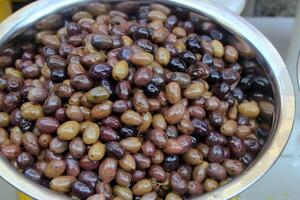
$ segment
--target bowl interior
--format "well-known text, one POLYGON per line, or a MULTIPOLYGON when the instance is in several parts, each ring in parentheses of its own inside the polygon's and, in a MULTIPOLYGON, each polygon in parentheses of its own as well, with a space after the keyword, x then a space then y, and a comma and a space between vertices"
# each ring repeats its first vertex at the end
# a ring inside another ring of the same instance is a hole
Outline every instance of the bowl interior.
MULTIPOLYGON (((239 63, 245 72, 248 71, 258 76, 264 76, 269 80, 270 84, 268 90, 259 88, 254 88, 249 91, 249 96, 253 99, 267 99, 275 105, 275 113, 271 119, 262 119, 262 123, 270 124, 270 134, 258 156, 248 167, 243 174, 236 178, 226 185, 195 199, 226 199, 231 197, 238 193, 254 182, 267 171, 278 157, 287 141, 293 121, 294 109, 294 101, 292 85, 289 76, 281 59, 273 46, 269 43, 265 37, 249 24, 238 16, 217 5, 200 2, 196 4, 192 1, 182 2, 178 0, 171 0, 169 1, 154 1, 166 4, 173 8, 179 6, 185 9, 183 14, 188 14, 191 20, 200 27, 202 21, 211 21, 217 25, 217 28, 223 36, 222 42, 236 47, 240 54, 239 63), (241 60, 246 60, 256 64, 254 67, 241 60), (290 109, 286 110, 288 105, 282 106, 287 103, 290 105, 290 109), (266 156, 269 156, 269 160, 265 162, 266 156), (285 123, 285 128, 282 127, 282 123, 285 123), (283 141, 274 141, 280 139, 283 141), (281 80, 278 78, 282 76, 281 80)), ((12 22, 15 18, 18 23, 9 26, 9 31, 0 31, 0 44, 2 53, 6 48, 14 45, 18 45, 27 41, 33 41, 36 30, 35 24, 37 20, 51 14, 58 13, 62 15, 67 19, 74 11, 82 9, 88 1, 80 0, 66 0, 63 2, 56 0, 52 2, 36 2, 18 12, 0 26, 0 30, 3 30, 7 24, 12 22), (43 6, 48 6, 48 11, 38 11, 43 6), (27 14, 32 12, 31 17, 27 14)), ((1 174, 6 180, 25 192, 36 198, 42 198, 41 194, 36 194, 42 192, 46 195, 56 195, 55 198, 60 199, 66 198, 63 196, 55 193, 29 180, 24 178, 20 172, 14 169, 6 177, 3 172, 1 174), (33 188, 29 190, 23 189, 16 182, 18 179, 31 184, 33 188)), ((2 156, 1 163, 7 169, 11 167, 10 163, 2 156)), ((153 1, 136 1, 142 4, 148 4, 153 1)), ((108 2, 113 4, 119 1, 107 0, 103 2, 108 2)), ((4 71, 0 70, 0 77, 4 71)), ((201 35, 206 33, 199 32, 201 35)))

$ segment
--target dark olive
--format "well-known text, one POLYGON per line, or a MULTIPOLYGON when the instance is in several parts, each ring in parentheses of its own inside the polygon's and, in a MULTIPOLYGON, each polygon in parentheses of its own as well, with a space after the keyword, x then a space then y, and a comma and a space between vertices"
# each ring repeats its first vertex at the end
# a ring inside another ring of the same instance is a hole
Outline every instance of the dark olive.
POLYGON ((176 155, 165 155, 165 158, 162 165, 165 170, 165 171, 169 172, 173 171, 177 169, 179 165, 179 157, 176 155))
POLYGON ((186 41, 186 45, 187 49, 194 53, 200 53, 202 49, 203 48, 200 40, 198 36, 190 36, 192 37, 188 37, 186 41))
POLYGON ((168 66, 171 71, 184 72, 187 70, 187 65, 184 61, 183 59, 179 58, 171 58, 170 62, 169 62, 168 66))
POLYGON ((137 130, 135 128, 128 126, 124 126, 120 128, 118 132, 118 134, 121 138, 125 138, 135 136, 137 135, 137 130))

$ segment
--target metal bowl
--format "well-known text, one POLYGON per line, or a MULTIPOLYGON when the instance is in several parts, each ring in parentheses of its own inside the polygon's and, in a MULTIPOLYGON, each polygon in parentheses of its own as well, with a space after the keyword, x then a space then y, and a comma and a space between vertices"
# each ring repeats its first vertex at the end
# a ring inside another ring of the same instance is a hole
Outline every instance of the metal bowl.
MULTIPOLYGON (((272 127, 271 134, 263 148, 253 163, 246 169, 244 173, 229 183, 211 192, 202 195, 194 199, 228 199, 244 190, 255 182, 267 172, 279 157, 287 142, 293 125, 295 109, 295 100, 293 86, 288 72, 282 59, 272 44, 254 27, 242 18, 234 14, 228 10, 215 4, 207 3, 207 1, 187 0, 183 1, 179 0, 158 0, 157 2, 183 7, 200 14, 210 19, 223 27, 235 36, 234 40, 238 46, 249 47, 251 52, 262 65, 271 83, 274 95, 275 114, 272 127)), ((42 18, 52 13, 60 11, 64 8, 84 4, 93 0, 44 0, 33 3, 17 12, 0 24, 0 47, 7 43, 6 42, 42 18)), ((11 166, 11 165, 5 158, 1 156, 0 167, 0 174, 2 178, 15 187, 34 198, 43 200, 52 199, 62 200, 68 197, 54 192, 40 185, 31 181, 11 166)), ((117 2, 120 0, 104 0, 101 2, 117 2)), ((146 3, 153 2, 149 1, 138 1, 146 3)))

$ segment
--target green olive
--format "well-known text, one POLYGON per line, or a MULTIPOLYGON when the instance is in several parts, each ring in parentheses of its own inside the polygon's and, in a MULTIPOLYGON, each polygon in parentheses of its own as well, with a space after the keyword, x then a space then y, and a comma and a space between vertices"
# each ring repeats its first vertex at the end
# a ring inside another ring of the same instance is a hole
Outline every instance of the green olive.
POLYGON ((93 88, 90 90, 85 94, 87 99, 90 103, 98 104, 104 102, 109 98, 110 94, 109 90, 107 88, 101 86, 93 88))
POLYGON ((62 140, 67 141, 74 139, 80 131, 80 124, 78 122, 74 121, 68 121, 59 126, 59 127, 57 131, 58 138, 62 140))
POLYGON ((112 77, 116 80, 122 80, 126 78, 129 72, 129 67, 128 63, 124 60, 120 60, 122 61, 117 62, 115 66, 113 68, 112 73, 112 77))

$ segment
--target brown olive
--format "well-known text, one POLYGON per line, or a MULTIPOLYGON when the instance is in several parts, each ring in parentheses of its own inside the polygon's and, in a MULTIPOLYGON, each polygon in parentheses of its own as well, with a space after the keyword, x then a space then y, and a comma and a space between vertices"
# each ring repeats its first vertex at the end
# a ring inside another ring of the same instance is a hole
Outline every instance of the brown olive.
POLYGON ((152 120, 152 116, 150 112, 146 112, 148 113, 144 113, 142 116, 142 119, 143 121, 141 125, 137 127, 137 130, 141 133, 143 133, 147 131, 151 124, 152 120))
POLYGON ((1 146, 1 153, 9 160, 13 160, 18 157, 18 156, 21 152, 21 149, 19 145, 13 144, 6 144, 1 146))
POLYGON ((132 153, 136 153, 140 151, 142 145, 141 140, 137 137, 129 137, 127 138, 126 138, 120 141, 121 146, 125 149, 124 150, 128 151, 132 153))
POLYGON ((89 159, 88 155, 84 155, 79 161, 79 166, 82 168, 86 170, 96 170, 99 166, 99 161, 93 161, 89 159))
POLYGON ((154 58, 153 55, 147 52, 139 52, 134 54, 130 57, 130 61, 135 65, 140 66, 145 66, 149 65, 153 62, 154 58))
POLYGON ((179 173, 177 172, 172 172, 170 175, 169 180, 170 178, 170 182, 172 189, 172 191, 177 194, 182 195, 186 193, 188 189, 188 184, 184 177, 179 173))
POLYGON ((82 157, 85 153, 86 149, 86 147, 81 138, 77 137, 73 139, 69 144, 69 151, 72 156, 77 159, 82 157))
POLYGON ((148 173, 150 178, 152 178, 156 179, 156 181, 160 182, 164 181, 166 177, 166 173, 162 167, 158 165, 152 165, 149 170, 148 173))
POLYGON ((201 165, 196 166, 193 170, 193 175, 192 173, 193 180, 200 182, 200 183, 205 180, 207 176, 207 172, 209 165, 209 163, 205 161, 200 164, 201 165))
POLYGON ((116 80, 122 80, 126 78, 129 72, 129 68, 128 63, 124 60, 122 60, 118 62, 114 67, 112 71, 112 77, 116 80))
MULTIPOLYGON (((95 123, 89 123, 85 129, 84 129, 82 138, 85 144, 89 145, 95 143, 98 139, 100 135, 100 130, 99 126, 95 123)), ((82 128, 84 122, 81 125, 82 128)))
POLYGON ((242 162, 241 162, 237 160, 229 159, 225 159, 223 163, 223 165, 229 175, 236 176, 241 174, 245 168, 245 167, 242 162))
POLYGON ((62 140, 67 140, 65 141, 71 140, 76 137, 80 130, 80 124, 78 122, 74 121, 68 121, 59 126, 59 127, 57 131, 58 137, 62 140))
POLYGON ((72 185, 76 180, 77 179, 73 176, 58 176, 51 180, 50 184, 50 188, 55 191, 57 192, 64 193, 69 192, 71 189, 72 185))
POLYGON ((159 28, 155 30, 154 31, 152 35, 152 41, 156 43, 161 43, 165 41, 168 36, 169 32, 167 28, 163 27, 161 28, 159 28))
POLYGON ((188 164, 193 165, 197 165, 201 164, 203 157, 201 153, 196 149, 194 148, 192 148, 187 151, 187 152, 183 154, 183 160, 188 164))
POLYGON ((109 90, 107 88, 101 86, 93 88, 86 93, 86 97, 89 102, 91 103, 98 104, 104 102, 109 98, 110 94, 109 90))
POLYGON ((118 169, 116 174, 116 178, 115 179, 118 185, 124 187, 126 187, 130 185, 131 181, 131 177, 132 175, 128 172, 125 171, 121 169, 118 169))
POLYGON ((48 95, 48 91, 45 88, 41 87, 33 87, 29 89, 27 98, 28 98, 29 101, 37 103, 43 103, 46 99, 48 95))
POLYGON ((44 118, 39 118, 36 123, 36 126, 41 132, 51 134, 51 133, 55 133, 57 130, 59 126, 59 122, 55 119, 50 117, 42 117, 44 118))
POLYGON ((137 196, 139 196, 143 195, 152 191, 153 187, 153 186, 150 180, 146 179, 143 179, 141 180, 136 183, 135 184, 132 189, 132 193, 137 196))
POLYGON ((166 97, 168 101, 172 104, 174 104, 179 103, 179 102, 181 99, 181 92, 180 85, 176 82, 171 82, 166 85, 166 97))
POLYGON ((49 162, 44 172, 44 175, 49 178, 54 178, 60 176, 64 173, 66 166, 65 161, 59 160, 53 160, 49 162))
MULTIPOLYGON (((19 145, 21 145, 22 141, 21 141, 23 133, 22 132, 20 128, 18 127, 14 127, 11 131, 10 135, 10 139, 9 137, 11 143, 19 145)), ((6 133, 7 135, 7 132, 6 133)))
POLYGON ((156 114, 152 116, 152 124, 153 128, 162 129, 160 130, 165 130, 167 126, 167 123, 163 115, 161 114, 156 114))
POLYGON ((42 106, 41 106, 38 104, 32 104, 27 106, 23 109, 21 109, 21 114, 23 118, 29 120, 34 121, 44 116, 44 112, 42 106))
POLYGON ((244 102, 239 105, 238 108, 239 113, 246 116, 246 117, 253 118, 257 117, 259 115, 260 111, 260 110, 257 103, 253 101, 249 101, 251 102, 244 102))
POLYGON ((97 161, 101 160, 104 156, 105 152, 105 148, 104 144, 100 143, 102 142, 97 142, 95 143, 91 146, 91 147, 88 152, 88 157, 89 155, 90 160, 97 161))
POLYGON ((99 167, 98 172, 99 175, 101 180, 105 182, 109 182, 115 178, 117 170, 117 160, 107 157, 109 158, 104 159, 101 163, 99 167))
POLYGON ((147 157, 140 153, 137 153, 133 155, 134 159, 135 159, 136 165, 138 169, 146 169, 150 167, 151 165, 151 159, 147 157))
POLYGON ((181 198, 181 196, 171 192, 167 194, 166 199, 167 200, 183 200, 183 198, 181 198))
POLYGON ((199 98, 203 93, 204 95, 205 89, 205 87, 203 83, 201 82, 197 82, 190 84, 184 91, 184 96, 189 99, 195 99, 199 98))
POLYGON ((97 119, 102 119, 108 117, 112 112, 112 102, 110 101, 106 101, 100 104, 95 105, 91 110, 90 113, 92 118, 97 119))
POLYGON ((26 151, 36 156, 40 153, 40 147, 38 143, 38 139, 36 135, 34 133, 30 132, 27 132, 22 135, 22 143, 26 151))
POLYGON ((179 165, 179 166, 177 170, 177 172, 181 174, 186 180, 190 180, 192 175, 192 167, 190 165, 186 164, 183 164, 179 165))
POLYGON ((79 175, 80 171, 80 169, 78 161, 72 158, 68 157, 66 159, 66 175, 74 176, 75 177, 79 175))
POLYGON ((138 69, 135 73, 133 77, 133 81, 135 85, 139 86, 143 86, 147 84, 152 80, 153 74, 152 70, 150 68, 146 67, 142 67, 138 69))
POLYGON ((213 190, 219 187, 219 185, 217 181, 213 179, 209 178, 207 178, 204 183, 204 189, 208 192, 213 190))
MULTIPOLYGON (((56 154, 60 154, 64 152, 68 149, 68 143, 65 141, 60 140, 58 137, 55 137, 50 141, 49 146, 50 150, 54 153, 56 154)), ((77 141, 79 140, 75 140, 76 138, 73 140, 75 141, 69 144, 70 152, 73 152, 73 148, 70 148, 70 147, 74 147, 74 145, 77 149, 78 142, 77 141)), ((80 146, 82 150, 84 147, 84 151, 85 151, 85 147, 80 146)))
POLYGON ((113 189, 113 194, 118 197, 120 197, 120 198, 125 200, 129 200, 133 199, 133 195, 131 190, 130 189, 126 187, 122 187, 118 185, 115 185, 113 189))
POLYGON ((199 182, 195 181, 189 181, 188 184, 188 193, 191 195, 198 195, 203 193, 203 187, 199 182))
POLYGON ((158 10, 151 10, 153 11, 149 12, 148 17, 150 20, 160 19, 160 20, 164 21, 168 18, 167 17, 165 13, 158 10))
POLYGON ((136 168, 136 164, 135 160, 131 154, 126 154, 119 160, 119 164, 122 169, 126 171, 131 172, 135 170, 136 168))
POLYGON ((186 109, 185 108, 185 104, 184 106, 183 101, 180 102, 176 104, 175 104, 166 111, 165 116, 166 121, 170 124, 175 124, 180 121, 183 117, 184 113, 186 109))
POLYGON ((137 112, 141 113, 145 113, 149 111, 149 106, 150 108, 149 102, 147 98, 142 91, 139 90, 135 92, 133 98, 133 106, 137 112))
POLYGON ((144 142, 141 148, 141 152, 146 156, 152 156, 156 150, 155 146, 152 142, 148 140, 149 141, 144 142))
POLYGON ((121 119, 122 122, 127 125, 133 126, 137 126, 142 124, 143 122, 141 115, 136 112, 132 110, 130 110, 126 111, 126 112, 122 114, 121 119))
POLYGON ((151 157, 151 162, 154 164, 161 164, 164 160, 164 155, 162 151, 157 149, 151 157))
POLYGON ((226 171, 224 167, 218 163, 210 163, 207 170, 207 175, 212 178, 216 180, 220 181, 226 178, 226 171))
MULTIPOLYGON (((160 65, 165 66, 169 63, 171 57, 170 53, 167 49, 163 47, 159 47, 155 53, 155 59, 160 65)), ((158 34, 157 31, 156 34, 158 34)), ((161 32, 163 32, 162 30, 161 32)), ((161 40, 160 38, 159 40, 161 40)))

